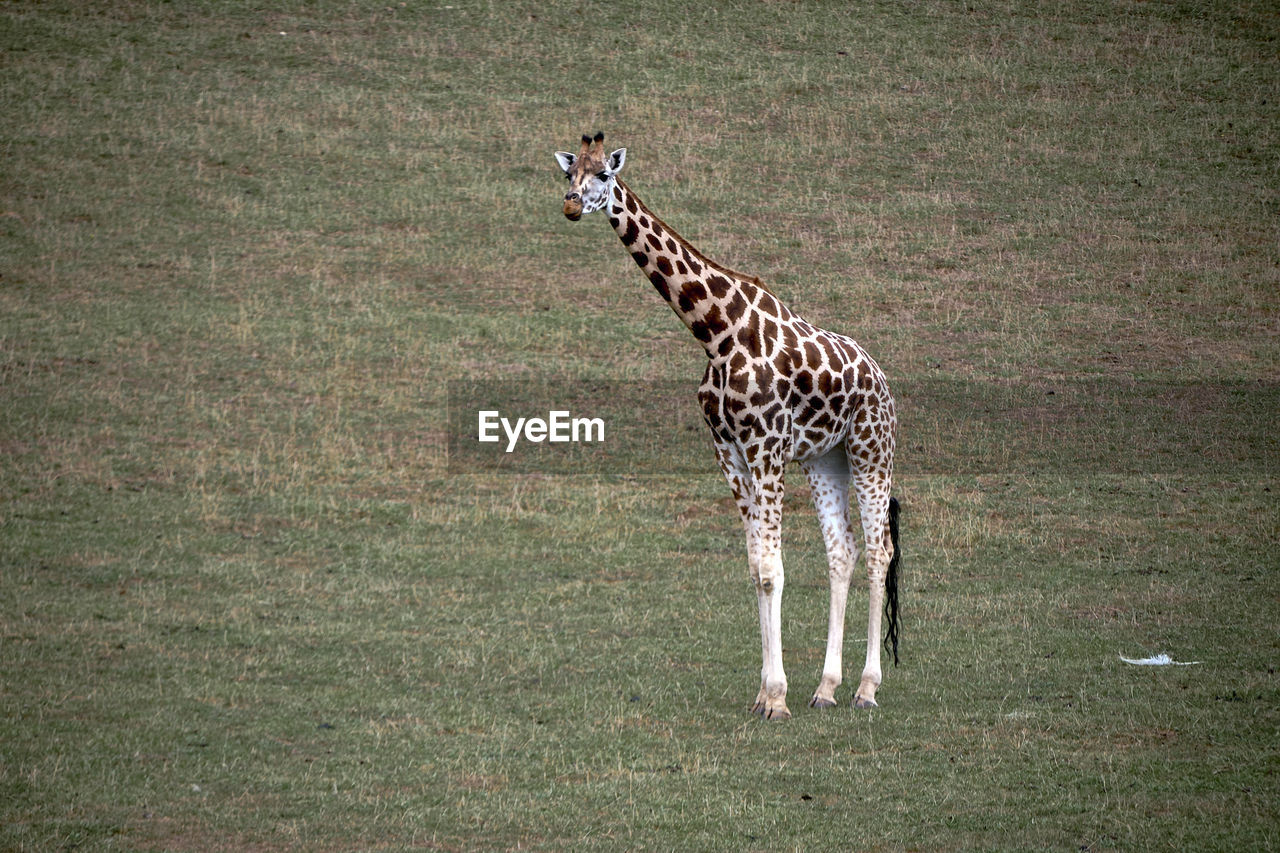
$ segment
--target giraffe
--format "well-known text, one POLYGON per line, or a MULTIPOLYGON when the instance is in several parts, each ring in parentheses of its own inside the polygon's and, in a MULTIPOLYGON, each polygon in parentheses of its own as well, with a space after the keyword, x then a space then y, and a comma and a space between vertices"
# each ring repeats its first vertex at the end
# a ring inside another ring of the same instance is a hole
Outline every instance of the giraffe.
POLYGON ((860 515, 870 590, 866 659, 853 703, 858 708, 876 708, 876 692, 881 683, 881 608, 887 621, 886 643, 898 663, 898 501, 890 496, 896 423, 895 407, 884 375, 877 364, 853 339, 814 327, 784 305, 757 277, 735 272, 708 259, 650 211, 618 175, 626 159, 625 147, 605 154, 602 132, 593 137, 583 135, 579 153, 555 152, 556 161, 569 181, 562 212, 571 222, 602 208, 637 265, 706 351, 708 362, 697 395, 719 466, 732 491, 745 529, 750 575, 757 595, 762 653, 761 684, 751 711, 767 719, 788 719, 787 680, 782 661, 781 610, 784 576, 781 554, 781 522, 785 463, 797 461, 809 481, 827 552, 830 600, 826 652, 820 682, 808 704, 816 709, 836 706, 835 692, 841 683, 846 600, 858 554, 849 514, 849 490, 852 485, 860 515))

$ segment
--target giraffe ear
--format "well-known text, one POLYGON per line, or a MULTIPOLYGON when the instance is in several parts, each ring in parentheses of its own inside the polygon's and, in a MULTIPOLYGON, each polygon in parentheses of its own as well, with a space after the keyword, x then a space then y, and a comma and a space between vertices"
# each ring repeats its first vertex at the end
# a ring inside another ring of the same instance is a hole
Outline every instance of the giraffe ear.
POLYGON ((567 174, 572 167, 576 159, 575 155, 568 152, 560 151, 554 155, 561 170, 567 174))
POLYGON ((614 175, 621 170, 625 162, 626 152, 626 148, 620 148, 612 151, 608 158, 608 171, 614 175))

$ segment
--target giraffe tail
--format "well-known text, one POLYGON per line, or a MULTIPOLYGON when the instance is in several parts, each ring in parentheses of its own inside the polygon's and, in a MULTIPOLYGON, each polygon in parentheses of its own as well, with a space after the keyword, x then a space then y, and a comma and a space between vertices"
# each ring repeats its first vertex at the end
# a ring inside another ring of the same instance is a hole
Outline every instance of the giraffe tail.
POLYGON ((899 518, 900 506, 897 499, 890 497, 888 516, 890 537, 893 548, 893 554, 888 567, 885 585, 885 615, 887 623, 887 630, 884 642, 887 649, 891 648, 893 655, 894 665, 898 666, 899 627, 898 578, 901 552, 899 544, 899 518))

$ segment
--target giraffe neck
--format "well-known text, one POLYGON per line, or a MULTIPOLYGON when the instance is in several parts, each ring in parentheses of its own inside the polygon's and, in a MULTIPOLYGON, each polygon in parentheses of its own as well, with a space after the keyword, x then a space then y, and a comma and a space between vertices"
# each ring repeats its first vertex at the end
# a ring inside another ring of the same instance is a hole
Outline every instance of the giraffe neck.
POLYGON ((609 220, 632 257, 661 295, 704 347, 712 360, 727 357, 735 346, 753 346, 757 335, 766 334, 770 339, 777 331, 776 323, 790 318, 791 314, 757 278, 732 271, 709 260, 651 212, 625 183, 616 179, 607 210, 609 220))

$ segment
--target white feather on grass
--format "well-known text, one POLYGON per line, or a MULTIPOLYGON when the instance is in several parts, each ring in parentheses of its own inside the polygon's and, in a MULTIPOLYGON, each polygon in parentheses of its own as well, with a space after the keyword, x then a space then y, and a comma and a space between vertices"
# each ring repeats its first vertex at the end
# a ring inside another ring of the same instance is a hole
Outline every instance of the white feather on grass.
POLYGON ((1124 662, 1128 664, 1140 666, 1182 666, 1199 665, 1201 661, 1183 662, 1174 661, 1167 653, 1162 653, 1143 659, 1130 659, 1120 655, 1120 659, 1124 662))

